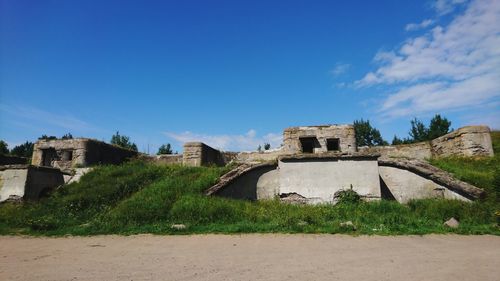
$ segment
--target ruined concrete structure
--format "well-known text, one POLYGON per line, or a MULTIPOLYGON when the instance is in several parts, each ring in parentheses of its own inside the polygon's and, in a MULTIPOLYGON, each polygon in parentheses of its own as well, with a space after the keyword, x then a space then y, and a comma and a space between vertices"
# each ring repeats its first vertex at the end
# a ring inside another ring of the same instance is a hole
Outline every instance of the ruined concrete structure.
POLYGON ((63 175, 59 169, 47 167, 40 167, 29 165, 7 165, 3 166, 0 166, 0 202, 10 200, 17 201, 22 199, 26 199, 30 200, 39 198, 40 195, 47 190, 64 184, 64 180, 63 175))
POLYGON ((254 152, 223 152, 200 142, 185 142, 183 154, 149 156, 95 140, 84 138, 60 140, 41 140, 35 143, 31 166, 4 166, 0 170, 0 201, 10 198, 35 198, 46 190, 60 185, 67 181, 74 181, 90 169, 81 168, 99 164, 119 164, 132 157, 139 157, 158 164, 177 164, 189 166, 222 166, 236 162, 237 167, 222 177, 218 183, 206 191, 207 195, 254 200, 278 198, 286 202, 311 203, 335 203, 339 191, 353 188, 364 200, 393 199, 405 204, 410 199, 431 198, 448 198, 468 201, 479 198, 484 194, 481 189, 455 179, 449 174, 423 161, 432 157, 451 156, 493 156, 493 151, 489 128, 484 126, 467 126, 432 141, 406 145, 357 148, 354 127, 350 125, 296 126, 283 131, 283 145, 278 149, 254 152))
POLYGON ((318 153, 332 151, 338 151, 348 153, 356 152, 356 143, 354 127, 351 125, 324 125, 322 126, 292 127, 284 130, 283 137, 283 151, 285 154, 306 153, 318 153))
POLYGON ((84 138, 71 139, 40 140, 35 143, 32 159, 32 165, 8 165, 0 166, 0 202, 7 200, 35 199, 44 193, 68 182, 73 181, 89 170, 80 168, 98 164, 119 164, 130 158, 138 156, 137 152, 125 149, 96 140, 84 138))
POLYGON ((84 138, 78 138, 74 139, 39 140, 34 145, 34 150, 32 160, 32 164, 37 166, 54 167, 66 171, 76 167, 86 167, 91 165, 104 164, 119 164, 128 159, 137 156, 138 152, 126 149, 100 141, 84 138))
POLYGON ((365 200, 390 199, 405 203, 412 199, 435 198, 457 199, 467 201, 480 198, 484 194, 483 190, 461 181, 455 179, 449 174, 423 161, 432 157, 451 156, 493 156, 493 151, 488 126, 471 126, 462 128, 432 141, 406 145, 358 148, 356 145, 354 127, 350 125, 328 125, 324 126, 294 127, 286 129, 283 134, 283 146, 278 150, 267 152, 239 153, 233 160, 244 164, 222 177, 220 182, 206 191, 206 195, 216 195, 226 197, 255 200, 277 198, 287 202, 310 203, 335 203, 335 196, 339 191, 351 188, 365 200))
POLYGON ((467 126, 458 129, 450 133, 430 141, 411 144, 388 146, 364 147, 357 148, 360 151, 370 153, 379 153, 384 157, 388 157, 395 158, 402 157, 425 160, 433 157, 462 156, 468 157, 473 156, 494 156, 490 133, 490 129, 486 126, 467 126))

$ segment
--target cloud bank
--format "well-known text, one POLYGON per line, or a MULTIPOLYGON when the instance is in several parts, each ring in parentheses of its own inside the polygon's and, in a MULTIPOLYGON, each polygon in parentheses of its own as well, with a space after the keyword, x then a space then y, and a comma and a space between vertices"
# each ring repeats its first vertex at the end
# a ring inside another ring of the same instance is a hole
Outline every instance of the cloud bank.
MULTIPOLYGON (((377 66, 376 70, 368 73, 354 84, 361 87, 386 86, 396 90, 389 93, 382 102, 379 113, 387 117, 393 117, 417 115, 430 112, 439 112, 447 110, 463 110, 472 106, 486 106, 499 100, 500 94, 500 1, 490 0, 477 0, 469 3, 464 12, 455 16, 450 23, 444 26, 436 26, 423 35, 407 39, 399 48, 392 51, 377 53, 373 60, 377 66)), ((465 1, 437 1, 435 5, 437 12, 442 13, 449 10, 450 5, 463 3, 465 1)))

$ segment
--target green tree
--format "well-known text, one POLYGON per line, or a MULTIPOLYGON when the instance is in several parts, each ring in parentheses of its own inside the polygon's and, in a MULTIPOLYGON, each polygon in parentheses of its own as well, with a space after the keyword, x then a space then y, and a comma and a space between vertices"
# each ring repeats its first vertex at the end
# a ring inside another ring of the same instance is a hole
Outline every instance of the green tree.
POLYGON ((269 143, 265 143, 264 146, 264 150, 269 150, 271 148, 271 144, 269 143))
POLYGON ((131 142, 129 137, 127 136, 121 135, 120 136, 119 131, 117 131, 116 134, 113 135, 111 139, 111 144, 113 144, 119 146, 123 148, 128 149, 135 151, 137 151, 137 147, 135 143, 131 142))
POLYGON ((166 154, 172 154, 172 151, 170 143, 165 144, 167 145, 164 144, 160 146, 158 151, 157 154, 157 155, 166 154))
POLYGON ((1 140, 0 141, 0 154, 4 154, 5 155, 9 153, 8 145, 5 141, 1 140))
POLYGON ((412 142, 419 142, 429 140, 429 130, 421 121, 416 118, 414 118, 411 122, 411 129, 409 133, 412 142))
POLYGON ((373 146, 386 145, 388 144, 382 137, 379 130, 371 126, 370 121, 361 119, 354 121, 354 125, 356 140, 358 146, 373 146))
POLYGON ((20 145, 15 146, 10 152, 11 154, 16 156, 29 158, 32 157, 34 144, 32 142, 26 141, 26 142, 20 145))
POLYGON ((401 139, 395 135, 392 141, 392 145, 408 144, 413 142, 408 138, 401 139))
POLYGON ((55 136, 48 136, 44 134, 45 135, 43 135, 37 139, 41 140, 55 140, 58 138, 55 136))
POLYGON ((442 118, 440 114, 437 114, 431 119, 428 131, 428 140, 432 140, 439 137, 444 135, 450 132, 451 121, 450 121, 446 118, 442 118))
POLYGON ((68 134, 63 135, 61 139, 73 139, 73 137, 71 133, 66 133, 68 134))

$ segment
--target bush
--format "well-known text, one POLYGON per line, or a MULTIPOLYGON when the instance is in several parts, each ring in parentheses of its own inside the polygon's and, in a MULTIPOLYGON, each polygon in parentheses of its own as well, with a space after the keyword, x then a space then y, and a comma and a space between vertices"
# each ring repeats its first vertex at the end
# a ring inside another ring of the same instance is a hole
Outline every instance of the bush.
POLYGON ((349 189, 337 191, 334 195, 334 201, 335 201, 339 204, 355 204, 360 202, 361 198, 359 194, 352 189, 352 184, 350 189, 349 189))

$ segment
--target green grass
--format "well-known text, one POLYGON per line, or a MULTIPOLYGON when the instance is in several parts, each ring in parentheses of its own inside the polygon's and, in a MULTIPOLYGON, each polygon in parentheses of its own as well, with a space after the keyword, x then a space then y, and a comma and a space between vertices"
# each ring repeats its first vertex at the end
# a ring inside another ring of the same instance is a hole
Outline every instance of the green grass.
POLYGON ((497 202, 500 198, 500 131, 496 131, 491 133, 492 140, 495 156, 493 157, 452 157, 433 159, 429 162, 434 165, 453 174, 457 178, 487 190, 487 196, 486 200, 492 203, 497 202))
POLYGON ((38 202, 26 202, 22 204, 8 203, 0 204, 0 234, 57 235, 129 234, 144 233, 171 234, 208 233, 249 233, 253 232, 378 234, 386 235, 441 233, 478 234, 500 234, 498 223, 499 215, 498 192, 500 144, 500 133, 493 133, 496 156, 492 158, 459 158, 433 159, 432 163, 455 174, 458 178, 484 188, 488 195, 485 200, 471 203, 448 200, 416 200, 404 205, 391 201, 344 203, 334 205, 301 206, 281 203, 277 200, 253 202, 204 196, 203 191, 215 183, 229 168, 164 166, 135 161, 118 166, 101 166, 82 177, 81 181, 64 187, 38 202), (443 222, 451 217, 459 218, 460 226, 457 230, 443 227, 443 222), (188 227, 184 230, 171 230, 171 224, 184 224, 188 227), (340 222, 352 221, 357 228, 342 227, 340 222))

